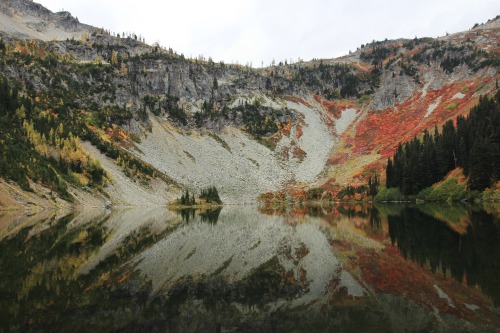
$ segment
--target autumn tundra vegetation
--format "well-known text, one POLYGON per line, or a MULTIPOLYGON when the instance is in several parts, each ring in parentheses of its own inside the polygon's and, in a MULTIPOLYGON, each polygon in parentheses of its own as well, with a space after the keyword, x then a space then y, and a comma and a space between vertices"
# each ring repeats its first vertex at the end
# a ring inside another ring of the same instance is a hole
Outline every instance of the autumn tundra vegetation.
POLYGON ((500 200, 499 161, 498 18, 468 31, 440 38, 422 38, 376 41, 361 45, 357 51, 338 59, 276 62, 265 68, 227 64, 202 57, 188 58, 160 45, 148 45, 135 35, 116 35, 102 29, 76 24, 83 32, 80 38, 71 37, 50 41, 21 37, 2 32, 0 42, 0 176, 31 192, 36 184, 50 189, 52 195, 68 201, 75 201, 71 189, 76 188, 114 200, 112 187, 123 180, 120 174, 112 177, 103 159, 117 167, 127 180, 151 191, 158 180, 172 187, 166 203, 177 200, 180 205, 193 205, 193 195, 208 202, 235 201, 249 193, 250 199, 271 202, 327 201, 474 200, 500 200), (161 151, 162 146, 180 148, 161 151))

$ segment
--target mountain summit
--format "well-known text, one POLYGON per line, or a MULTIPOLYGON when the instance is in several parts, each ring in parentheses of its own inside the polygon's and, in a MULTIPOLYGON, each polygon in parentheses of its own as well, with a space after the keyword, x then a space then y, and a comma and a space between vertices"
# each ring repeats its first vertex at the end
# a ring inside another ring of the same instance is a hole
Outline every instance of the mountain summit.
POLYGON ((91 32, 92 27, 81 23, 68 12, 63 12, 53 13, 41 5, 30 0, 5 0, 0 3, 0 30, 5 32, 13 36, 25 39, 38 39, 46 41, 59 40, 70 38, 81 38, 82 34, 91 32))

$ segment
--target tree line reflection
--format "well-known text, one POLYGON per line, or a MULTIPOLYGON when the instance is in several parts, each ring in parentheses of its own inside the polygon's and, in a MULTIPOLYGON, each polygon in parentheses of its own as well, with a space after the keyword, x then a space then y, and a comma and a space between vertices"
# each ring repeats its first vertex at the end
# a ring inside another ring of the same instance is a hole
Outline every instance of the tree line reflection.
POLYGON ((330 223, 343 219, 362 221, 367 235, 376 235, 386 223, 392 245, 397 246, 402 256, 423 266, 428 265, 433 273, 440 273, 453 278, 460 283, 464 282, 471 287, 478 285, 485 294, 491 297, 496 307, 500 305, 500 246, 500 218, 498 206, 494 205, 484 207, 472 205, 424 204, 360 204, 336 203, 338 204, 316 205, 265 206, 260 208, 261 213, 291 217, 304 216, 319 217, 330 223))
MULTIPOLYGON (((165 328, 176 327, 170 331, 182 331, 182 318, 201 315, 197 313, 182 314, 181 309, 193 299, 202 299, 207 309, 207 317, 198 317, 201 324, 215 316, 227 326, 234 313, 230 303, 244 303, 250 307, 259 307, 275 299, 287 299, 297 294, 302 286, 282 280, 276 260, 269 262, 239 284, 231 284, 219 279, 194 283, 187 281, 170 291, 168 300, 160 296, 151 298, 152 288, 151 283, 141 283, 141 278, 132 266, 125 264, 177 228, 177 218, 187 223, 218 223, 222 208, 209 211, 179 211, 175 222, 161 222, 168 226, 159 232, 148 224, 129 232, 117 247, 85 274, 82 269, 99 251, 107 246, 113 238, 113 223, 107 223, 109 216, 79 224, 74 223, 74 215, 42 221, 47 228, 40 228, 37 224, 24 226, 17 232, 0 239, 0 308, 5 310, 0 313, 0 332, 81 331, 82 319, 86 322, 86 330, 108 331, 112 328, 117 331, 147 331, 155 325, 165 328)), ((434 273, 446 275, 470 286, 479 286, 485 295, 490 296, 496 306, 500 306, 500 219, 496 208, 483 209, 470 206, 416 205, 338 205, 312 206, 303 205, 259 208, 261 212, 289 217, 314 217, 326 222, 325 226, 335 228, 335 221, 351 221, 366 231, 367 237, 383 237, 386 243, 396 245, 403 257, 430 268, 434 273)), ((276 322, 295 319, 291 328, 305 322, 308 314, 296 313, 277 314, 276 322)), ((356 307, 346 307, 345 313, 351 316, 367 314, 356 307)), ((331 317, 340 313, 342 308, 335 307, 331 317)), ((202 331, 211 331, 211 326, 202 331)))
POLYGON ((479 285, 484 293, 490 296, 496 306, 500 306, 500 220, 494 215, 483 210, 468 209, 464 217, 470 221, 466 227, 466 232, 462 234, 454 230, 440 220, 423 212, 417 207, 405 207, 400 214, 388 216, 389 233, 392 243, 397 246, 404 257, 423 265, 429 265, 433 272, 439 271, 446 275, 450 275, 459 282, 465 281, 468 286, 479 285))
POLYGON ((186 208, 178 209, 177 212, 181 217, 183 222, 187 223, 191 221, 194 221, 196 216, 199 216, 202 223, 209 223, 213 225, 217 223, 221 210, 222 212, 222 207, 217 207, 213 208, 204 209, 190 208, 186 208))

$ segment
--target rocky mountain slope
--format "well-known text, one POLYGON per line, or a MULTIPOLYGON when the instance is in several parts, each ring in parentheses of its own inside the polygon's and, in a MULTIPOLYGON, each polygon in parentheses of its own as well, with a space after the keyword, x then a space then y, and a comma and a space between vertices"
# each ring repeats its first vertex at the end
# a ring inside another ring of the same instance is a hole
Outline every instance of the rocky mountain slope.
MULTIPOLYGON (((438 38, 373 42, 362 46, 354 53, 338 59, 326 59, 254 69, 233 64, 215 63, 210 59, 188 59, 174 51, 144 44, 134 36, 113 36, 104 30, 81 24, 68 13, 53 13, 29 0, 10 0, 0 4, 0 50, 0 74, 8 86, 14 88, 33 110, 25 113, 14 112, 23 129, 18 134, 28 142, 39 159, 48 158, 61 180, 50 184, 28 167, 23 176, 63 197, 61 181, 68 184, 70 197, 84 205, 163 205, 179 196, 185 187, 197 193, 201 188, 215 185, 225 203, 253 203, 260 194, 288 189, 294 194, 310 187, 321 187, 333 192, 343 186, 361 184, 375 174, 383 175, 384 164, 400 142, 468 111, 482 95, 498 90, 500 22, 498 18, 464 32, 438 38), (74 148, 81 158, 65 153, 63 140, 75 138, 74 148), (96 160, 106 173, 96 177, 96 160), (91 202, 82 198, 85 194, 95 199, 91 202)), ((19 182, 19 177, 5 171, 2 177, 19 182)))
POLYGON ((70 38, 80 38, 83 33, 89 33, 92 29, 92 27, 81 23, 68 12, 63 12, 53 13, 41 5, 32 1, 25 1, 5 0, 0 3, 0 30, 8 33, 15 37, 24 38, 38 39, 46 41, 70 38))

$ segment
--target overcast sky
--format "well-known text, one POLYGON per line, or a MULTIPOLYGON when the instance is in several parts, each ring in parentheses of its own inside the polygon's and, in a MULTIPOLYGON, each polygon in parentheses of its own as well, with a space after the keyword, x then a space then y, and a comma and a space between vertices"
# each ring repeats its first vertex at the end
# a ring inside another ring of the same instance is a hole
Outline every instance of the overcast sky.
POLYGON ((107 29, 116 33, 133 32, 143 36, 148 44, 157 42, 189 57, 196 57, 201 54, 212 57, 214 61, 237 62, 241 64, 251 63, 255 67, 261 66, 262 61, 267 67, 273 59, 277 61, 319 58, 331 58, 341 56, 372 40, 442 36, 446 34, 470 29, 476 23, 482 23, 500 14, 500 0, 494 0, 330 0, 179 0, 173 1, 131 0, 35 0, 55 12, 62 10, 69 11, 82 22, 107 29))

